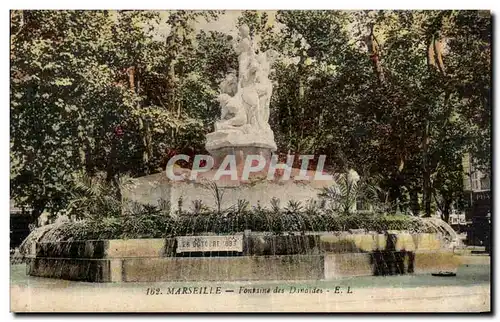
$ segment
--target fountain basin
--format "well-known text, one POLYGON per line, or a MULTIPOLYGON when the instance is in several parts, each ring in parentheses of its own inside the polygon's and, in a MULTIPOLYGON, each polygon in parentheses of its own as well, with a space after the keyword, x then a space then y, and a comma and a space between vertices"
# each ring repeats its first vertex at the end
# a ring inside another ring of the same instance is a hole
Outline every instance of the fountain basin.
POLYGON ((52 242, 35 243, 27 262, 27 275, 95 282, 198 281, 302 280, 325 280, 348 276, 404 274, 409 273, 419 274, 440 271, 456 271, 460 263, 459 259, 438 234, 425 233, 419 234, 411 234, 403 232, 393 232, 385 234, 374 233, 314 233, 299 235, 275 235, 253 232, 237 233, 242 239, 242 251, 179 252, 178 238, 52 242))

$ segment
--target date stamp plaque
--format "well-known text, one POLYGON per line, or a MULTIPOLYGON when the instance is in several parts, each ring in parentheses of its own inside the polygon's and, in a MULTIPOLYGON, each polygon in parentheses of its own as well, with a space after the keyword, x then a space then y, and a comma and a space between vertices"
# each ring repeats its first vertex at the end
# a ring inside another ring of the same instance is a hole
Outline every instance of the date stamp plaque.
POLYGON ((177 246, 176 253, 193 252, 213 252, 222 251, 243 252, 243 235, 230 235, 228 236, 183 236, 177 237, 177 246))

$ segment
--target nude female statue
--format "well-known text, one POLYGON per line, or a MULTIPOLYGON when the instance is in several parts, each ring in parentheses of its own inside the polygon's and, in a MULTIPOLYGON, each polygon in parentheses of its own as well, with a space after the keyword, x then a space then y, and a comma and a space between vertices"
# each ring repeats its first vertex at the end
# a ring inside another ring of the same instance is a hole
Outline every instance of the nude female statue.
POLYGON ((217 98, 221 108, 220 121, 215 122, 215 131, 207 134, 206 148, 211 153, 223 147, 245 146, 254 147, 266 147, 272 151, 276 150, 273 132, 268 124, 269 114, 269 107, 272 85, 268 78, 270 67, 270 61, 267 52, 258 57, 251 38, 248 26, 244 25, 239 28, 239 41, 233 46, 238 56, 238 69, 237 74, 233 72, 227 76, 220 86, 221 91, 217 98))
POLYGON ((257 92, 259 96, 259 104, 261 112, 261 119, 263 124, 267 124, 269 119, 270 111, 270 101, 272 93, 273 84, 269 79, 270 65, 274 59, 274 52, 269 51, 258 54, 257 56, 257 60, 260 66, 256 79, 257 82, 256 85, 257 92))
POLYGON ((237 91, 238 87, 238 82, 236 76, 233 74, 229 74, 221 84, 221 93, 217 98, 221 107, 221 120, 215 124, 216 130, 225 129, 237 128, 247 124, 247 114, 241 103, 240 96, 237 91))
MULTIPOLYGON (((238 75, 241 81, 245 74, 251 62, 255 55, 253 50, 252 41, 250 37, 250 31, 248 25, 242 25, 239 30, 239 33, 241 38, 240 42, 236 44, 235 50, 238 55, 238 65, 239 63, 238 75)), ((240 88, 242 86, 239 84, 240 88)))
POLYGON ((268 56, 268 52, 256 55, 253 50, 248 26, 244 25, 240 27, 240 33, 241 39, 237 46, 236 50, 239 56, 239 69, 238 80, 234 74, 230 74, 221 85, 221 93, 218 97, 221 107, 221 120, 216 123, 216 130, 225 129, 232 129, 239 128, 246 133, 253 130, 257 131, 270 129, 268 123, 270 98, 272 90, 272 84, 268 77, 270 66, 268 56))

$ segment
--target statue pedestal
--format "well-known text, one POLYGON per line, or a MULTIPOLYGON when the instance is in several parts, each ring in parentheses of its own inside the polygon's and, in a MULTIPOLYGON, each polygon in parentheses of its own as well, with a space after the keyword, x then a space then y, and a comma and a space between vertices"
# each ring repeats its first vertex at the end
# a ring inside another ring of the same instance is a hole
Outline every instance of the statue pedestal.
POLYGON ((214 167, 219 167, 219 166, 227 155, 234 155, 236 161, 236 165, 239 169, 243 167, 247 156, 254 156, 259 155, 263 157, 266 161, 266 166, 271 159, 272 153, 272 149, 268 147, 244 146, 239 147, 223 147, 209 151, 211 155, 214 159, 214 167))
MULTIPOLYGON (((218 209, 214 195, 214 182, 223 194, 221 205, 221 209, 227 209, 237 204, 238 200, 247 200, 250 206, 255 206, 259 204, 263 207, 270 208, 272 198, 280 199, 280 207, 286 207, 289 201, 301 201, 303 206, 309 200, 318 200, 318 194, 322 188, 331 185, 333 181, 323 180, 311 180, 307 181, 289 180, 267 180, 264 172, 252 174, 248 181, 232 180, 227 175, 216 181, 210 180, 216 171, 212 171, 200 173, 196 181, 187 180, 183 181, 170 181, 164 172, 134 179, 134 183, 123 190, 123 197, 128 200, 135 201, 139 203, 157 206, 161 200, 169 202, 173 213, 181 208, 185 212, 192 211, 194 201, 200 201, 205 205, 213 209, 218 209)), ((292 173, 298 174, 298 169, 293 169, 292 173)), ((314 176, 314 171, 310 171, 310 175, 314 176)))
MULTIPOLYGON (((263 131, 259 134, 253 133, 244 133, 240 130, 221 130, 207 134, 207 139, 206 148, 214 159, 214 169, 218 169, 221 164, 224 160, 226 156, 231 155, 235 157, 238 176, 240 179, 247 156, 262 156, 266 161, 266 165, 263 171, 267 171, 271 160, 272 152, 276 151, 276 145, 274 142, 274 136, 272 131, 263 131)), ((215 174, 215 170, 208 173, 204 173, 203 176, 210 179, 215 174)))
POLYGON ((209 153, 216 158, 221 156, 224 153, 229 154, 233 154, 239 149, 250 154, 255 152, 259 153, 265 151, 273 152, 276 151, 277 147, 274 141, 274 136, 272 130, 253 131, 246 133, 239 129, 228 129, 226 130, 221 130, 207 134, 206 137, 206 148, 209 153))

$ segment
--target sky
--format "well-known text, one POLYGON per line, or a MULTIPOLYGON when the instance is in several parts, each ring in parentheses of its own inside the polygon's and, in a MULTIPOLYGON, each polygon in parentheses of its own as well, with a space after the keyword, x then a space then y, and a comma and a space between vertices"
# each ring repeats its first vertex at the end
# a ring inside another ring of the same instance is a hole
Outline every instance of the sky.
POLYGON ((210 31, 217 31, 229 34, 235 36, 237 32, 236 27, 236 23, 238 18, 241 14, 241 10, 228 10, 216 20, 211 22, 202 21, 198 23, 197 27, 201 30, 210 31))
MULTIPOLYGON (((238 32, 236 25, 238 19, 241 15, 242 10, 225 10, 218 18, 213 21, 209 22, 205 21, 203 18, 195 24, 195 28, 199 30, 210 31, 218 31, 236 37, 238 32)), ((167 24, 160 23, 159 29, 158 31, 161 37, 165 37, 169 34, 170 26, 167 24)), ((162 11, 160 15, 165 22, 168 16, 168 11, 162 11)), ((274 18, 276 11, 267 11, 270 20, 274 18)))

